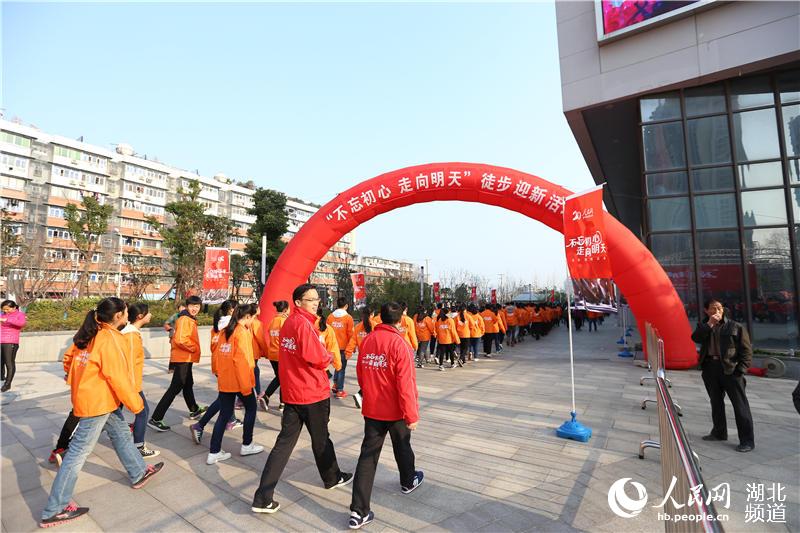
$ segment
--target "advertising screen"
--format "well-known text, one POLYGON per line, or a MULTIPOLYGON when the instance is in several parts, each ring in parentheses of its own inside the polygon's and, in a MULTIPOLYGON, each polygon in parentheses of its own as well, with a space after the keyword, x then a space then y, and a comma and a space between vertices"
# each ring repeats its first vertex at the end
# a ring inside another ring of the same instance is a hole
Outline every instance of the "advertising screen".
POLYGON ((603 35, 607 35, 648 21, 654 18, 699 2, 699 0, 666 1, 662 0, 601 0, 602 20, 603 35))

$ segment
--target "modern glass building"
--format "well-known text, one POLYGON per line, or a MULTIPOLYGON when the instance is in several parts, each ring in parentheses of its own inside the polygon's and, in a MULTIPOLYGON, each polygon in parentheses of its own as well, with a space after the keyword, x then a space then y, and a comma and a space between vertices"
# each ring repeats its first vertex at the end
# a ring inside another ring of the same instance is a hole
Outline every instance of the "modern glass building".
POLYGON ((561 73, 565 114, 597 183, 605 183, 605 206, 646 243, 671 278, 692 322, 702 315, 702 302, 711 296, 721 299, 735 318, 748 326, 756 347, 785 351, 800 349, 797 312, 800 281, 800 2, 678 2, 674 11, 663 10, 649 19, 640 13, 637 19, 609 19, 623 2, 557 2, 561 73))

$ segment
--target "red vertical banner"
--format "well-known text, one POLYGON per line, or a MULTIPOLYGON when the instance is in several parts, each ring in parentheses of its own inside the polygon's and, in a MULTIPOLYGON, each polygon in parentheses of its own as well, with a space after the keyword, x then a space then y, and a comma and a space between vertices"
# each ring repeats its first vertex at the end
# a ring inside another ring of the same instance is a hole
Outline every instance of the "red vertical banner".
POLYGON ((356 308, 366 304, 366 297, 365 276, 363 272, 351 273, 351 280, 353 287, 354 298, 356 308))
POLYGON ((602 185, 565 198, 564 221, 563 219, 566 259, 574 291, 574 308, 603 312, 616 311, 615 292, 613 288, 611 263, 608 254, 602 204, 602 185))
POLYGON ((433 293, 434 301, 438 303, 439 302, 441 301, 440 286, 440 282, 434 282, 433 285, 433 293))
POLYGON ((471 289, 471 298, 470 298, 472 302, 476 302, 477 300, 477 288, 476 286, 472 286, 471 289))
POLYGON ((555 303, 555 290, 553 289, 551 289, 550 301, 551 303, 555 303))
POLYGON ((497 301, 496 289, 491 289, 491 303, 496 305, 497 301))
POLYGON ((228 249, 223 248, 207 247, 205 250, 205 259, 201 297, 204 303, 213 304, 220 304, 228 298, 229 290, 230 268, 229 269, 230 257, 230 253, 228 249))

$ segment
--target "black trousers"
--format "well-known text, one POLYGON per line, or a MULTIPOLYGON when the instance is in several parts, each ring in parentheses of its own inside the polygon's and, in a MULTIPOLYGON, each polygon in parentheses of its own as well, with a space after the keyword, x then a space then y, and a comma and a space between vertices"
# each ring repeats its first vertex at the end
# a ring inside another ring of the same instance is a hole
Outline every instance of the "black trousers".
POLYGON ((727 424, 725 411, 724 398, 727 393, 734 410, 740 444, 747 445, 755 445, 754 438, 753 421, 745 390, 746 382, 744 376, 725 375, 720 360, 706 360, 703 365, 702 377, 710 399, 712 414, 713 427, 711 433, 719 438, 727 438, 727 424))
MULTIPOLYGON (((270 360, 270 363, 273 369, 275 376, 269 384, 266 389, 264 394, 266 398, 270 398, 273 393, 280 387, 279 376, 279 362, 270 360)), ((282 396, 278 396, 281 398, 281 404, 282 402, 282 396)))
POLYGON ((438 357, 438 362, 441 367, 445 358, 445 357, 449 357, 451 364, 455 363, 455 344, 443 344, 439 343, 437 347, 438 357))
POLYGON ((465 362, 469 351, 470 343, 470 338, 462 338, 460 344, 459 359, 460 357, 461 362, 465 362))
POLYGON ((15 361, 19 345, 10 343, 0 344, 0 350, 1 362, 0 371, 2 375, 0 379, 4 380, 6 385, 10 386, 15 374, 15 361))
POLYGON ((485 333, 483 336, 483 343, 484 351, 487 355, 491 353, 493 343, 495 339, 496 333, 485 333))
POLYGON ((370 509, 371 492, 373 488, 375 475, 387 431, 390 435, 393 449, 400 476, 400 487, 411 487, 415 473, 415 456, 410 443, 411 432, 403 420, 393 421, 381 421, 365 417, 364 435, 355 475, 350 510, 357 512, 361 517, 366 516, 370 509))
POLYGON ((193 363, 189 362, 183 362, 181 363, 173 363, 174 369, 170 385, 153 412, 152 419, 157 421, 161 421, 177 395, 183 391, 183 397, 190 412, 194 412, 199 408, 195 400, 193 389, 193 380, 192 367, 193 363))
POLYGON ((71 410, 63 425, 57 442, 55 448, 58 449, 68 449, 72 437, 81 419, 75 416, 72 410, 71 410))
POLYGON ((254 497, 254 504, 261 505, 269 504, 273 499, 275 488, 296 444, 304 424, 311 437, 312 449, 317 467, 325 488, 333 487, 338 482, 341 472, 338 465, 333 444, 329 438, 328 425, 330 410, 330 397, 312 404, 285 404, 281 424, 281 429, 263 470, 259 486, 254 497))

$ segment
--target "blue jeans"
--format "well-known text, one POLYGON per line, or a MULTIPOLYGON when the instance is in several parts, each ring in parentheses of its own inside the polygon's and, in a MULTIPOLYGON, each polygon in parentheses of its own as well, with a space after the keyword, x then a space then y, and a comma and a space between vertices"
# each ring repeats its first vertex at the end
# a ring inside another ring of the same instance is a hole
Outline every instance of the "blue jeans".
POLYGON ((475 358, 477 358, 479 350, 479 343, 481 339, 480 337, 473 337, 471 338, 470 339, 470 350, 472 351, 474 359, 475 358))
POLYGON ((500 332, 496 333, 494 338, 495 346, 496 351, 499 351, 502 343, 504 339, 505 335, 503 332, 500 332))
POLYGON ((258 364, 258 359, 257 361, 256 359, 254 368, 255 384, 255 391, 257 395, 261 394, 260 371, 258 364))
MULTIPOLYGON (((197 424, 200 428, 200 429, 204 429, 208 423, 220 410, 220 400, 218 396, 208 407, 206 411, 198 421, 197 424)), ((235 419, 235 415, 232 410, 229 420, 225 423, 229 422, 233 422, 235 419)), ((239 396, 240 400, 242 398, 240 394, 239 396)))
POLYGON ((252 393, 242 397, 241 393, 223 392, 219 392, 218 400, 220 407, 219 415, 215 423, 209 448, 209 453, 219 453, 221 449, 222 441, 226 428, 227 421, 233 414, 235 400, 237 396, 242 399, 245 410, 243 429, 243 444, 248 445, 252 443, 253 430, 256 417, 256 405, 255 394, 252 393))
POLYGON ((114 448, 127 473, 131 483, 137 482, 145 473, 146 465, 140 453, 133 444, 129 427, 122 415, 122 411, 118 410, 99 416, 81 418, 66 455, 53 483, 46 506, 42 513, 42 519, 47 519, 61 512, 71 501, 78 476, 87 458, 94 448, 103 430, 107 432, 114 448))
POLYGON ((334 381, 334 385, 337 391, 343 391, 345 382, 345 372, 347 364, 347 360, 345 356, 345 352, 341 350, 341 369, 335 372, 333 377, 334 381))
POLYGON ((149 405, 142 390, 139 394, 143 401, 144 405, 144 409, 136 415, 133 424, 133 438, 135 446, 142 446, 145 442, 145 433, 149 416, 149 405))

